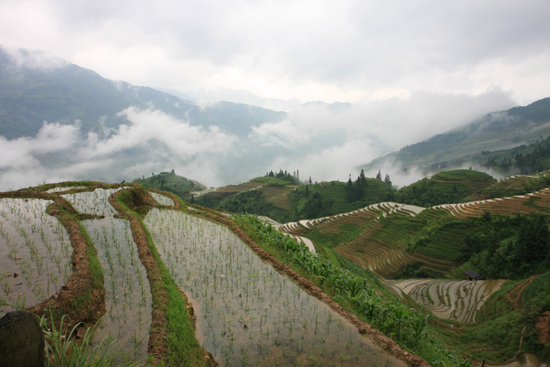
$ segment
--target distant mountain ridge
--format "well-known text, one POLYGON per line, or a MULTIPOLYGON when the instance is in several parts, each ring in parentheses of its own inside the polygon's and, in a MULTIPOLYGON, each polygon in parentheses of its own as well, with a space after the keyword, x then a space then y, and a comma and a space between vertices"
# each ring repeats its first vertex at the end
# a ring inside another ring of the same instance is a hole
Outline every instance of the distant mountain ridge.
POLYGON ((493 112, 462 128, 436 135, 422 142, 407 146, 400 150, 378 158, 365 165, 361 166, 366 171, 377 169, 386 165, 401 165, 404 171, 414 168, 418 168, 425 172, 437 172, 445 169, 461 167, 472 163, 474 158, 482 152, 495 151, 514 148, 521 145, 534 143, 543 139, 550 135, 550 98, 546 98, 522 107, 515 107, 505 111, 493 112))
POLYGON ((9 50, 0 46, 0 135, 10 139, 26 136, 34 136, 42 126, 44 121, 71 124, 78 120, 83 132, 93 131, 99 133, 105 128, 115 128, 126 121, 116 114, 131 106, 143 109, 154 108, 179 119, 187 121, 194 125, 207 127, 215 125, 225 131, 239 136, 246 135, 253 126, 282 120, 287 113, 268 110, 263 108, 230 102, 220 102, 201 107, 194 103, 148 87, 139 87, 124 82, 105 79, 95 72, 58 59, 54 66, 40 67, 41 53, 37 51, 9 50), (39 60, 35 62, 26 62, 25 59, 39 60))

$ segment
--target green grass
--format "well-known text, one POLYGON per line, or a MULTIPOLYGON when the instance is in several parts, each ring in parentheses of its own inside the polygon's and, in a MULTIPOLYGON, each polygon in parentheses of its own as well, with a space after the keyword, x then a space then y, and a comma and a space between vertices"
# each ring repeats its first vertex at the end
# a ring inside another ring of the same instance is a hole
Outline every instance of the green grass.
POLYGON ((438 173, 432 176, 432 179, 436 180, 451 181, 496 181, 493 177, 486 173, 473 170, 459 169, 455 170, 443 171, 438 173))
POLYGON ((40 325, 43 329, 45 340, 45 353, 46 357, 44 367, 79 367, 83 366, 92 367, 119 367, 150 366, 146 361, 141 361, 131 362, 127 360, 127 354, 112 346, 116 340, 106 337, 98 343, 92 343, 92 338, 98 324, 92 328, 84 326, 80 324, 75 325, 68 334, 64 334, 64 315, 61 319, 58 328, 53 321, 53 315, 51 312, 49 321, 43 316, 40 320, 40 325), (82 339, 76 339, 76 332, 79 327, 85 327, 86 331, 82 339))
POLYGON ((330 234, 322 232, 318 229, 314 229, 310 232, 303 236, 332 249, 340 244, 351 241, 359 235, 361 231, 361 227, 351 224, 344 223, 337 226, 341 230, 336 234, 330 234))

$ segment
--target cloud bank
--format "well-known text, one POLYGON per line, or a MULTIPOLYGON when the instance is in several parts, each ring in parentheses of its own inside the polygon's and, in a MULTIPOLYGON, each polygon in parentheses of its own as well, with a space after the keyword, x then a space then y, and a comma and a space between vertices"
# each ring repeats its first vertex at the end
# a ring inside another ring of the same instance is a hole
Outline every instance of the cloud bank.
MULTIPOLYGON (((217 186, 242 182, 261 175, 270 170, 299 170, 302 178, 311 176, 314 181, 333 180, 346 180, 351 173, 353 179, 359 174, 357 167, 385 154, 454 128, 462 126, 489 112, 506 109, 514 105, 508 94, 498 89, 476 96, 441 94, 425 92, 412 94, 409 98, 357 103, 336 109, 324 104, 310 104, 298 107, 289 112, 285 120, 253 127, 248 136, 240 137, 226 132, 215 126, 207 128, 190 125, 187 121, 178 120, 160 111, 129 108, 119 113, 128 123, 99 135, 91 133, 84 136, 77 123, 69 126, 47 121, 36 136, 10 140, 0 137, 0 191, 51 182, 70 180, 94 180, 117 182, 175 169, 176 173, 211 186, 217 186)), ((412 174, 407 177, 398 177, 400 167, 380 167, 385 173, 389 173, 395 184, 404 185, 420 178, 412 174)))

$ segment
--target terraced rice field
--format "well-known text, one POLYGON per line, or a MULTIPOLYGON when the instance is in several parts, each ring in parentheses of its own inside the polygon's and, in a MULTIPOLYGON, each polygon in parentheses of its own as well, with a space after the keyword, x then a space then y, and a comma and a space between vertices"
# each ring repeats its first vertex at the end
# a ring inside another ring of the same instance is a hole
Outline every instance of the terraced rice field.
POLYGON ((172 199, 164 195, 158 193, 152 192, 150 192, 151 196, 161 205, 166 206, 170 206, 170 207, 174 206, 174 203, 172 199))
POLYGON ((318 300, 304 292, 295 284, 261 261, 239 238, 222 226, 186 214, 182 212, 152 209, 147 216, 145 222, 161 255, 179 286, 188 294, 198 315, 198 333, 207 349, 212 353, 218 363, 229 366, 282 365, 366 366, 399 366, 403 364, 368 342, 356 329, 318 300))
POLYGON ((519 213, 523 214, 538 213, 546 213, 550 207, 550 190, 548 188, 531 193, 509 197, 490 199, 458 204, 447 204, 436 206, 432 209, 441 210, 446 210, 452 215, 459 218, 480 217, 486 212, 497 215, 511 215, 519 213))
POLYGON ((401 280, 397 281, 387 280, 385 282, 396 290, 399 294, 402 292, 410 296, 420 305, 430 310, 437 317, 444 319, 453 320, 461 322, 475 322, 476 314, 490 295, 500 289, 505 280, 460 281, 437 279, 419 279, 415 280, 401 280))
POLYGON ((339 254, 366 268, 371 270, 384 277, 388 277, 397 272, 406 264, 415 261, 422 261, 428 269, 443 273, 456 266, 453 262, 428 257, 421 254, 406 252, 405 247, 411 240, 414 233, 403 229, 401 219, 411 219, 424 212, 424 208, 408 205, 386 202, 382 203, 374 204, 362 209, 329 217, 288 223, 279 227, 279 231, 296 236, 315 228, 322 233, 330 235, 336 235, 340 233, 342 225, 354 225, 361 229, 360 234, 350 241, 338 245, 335 249, 339 254))

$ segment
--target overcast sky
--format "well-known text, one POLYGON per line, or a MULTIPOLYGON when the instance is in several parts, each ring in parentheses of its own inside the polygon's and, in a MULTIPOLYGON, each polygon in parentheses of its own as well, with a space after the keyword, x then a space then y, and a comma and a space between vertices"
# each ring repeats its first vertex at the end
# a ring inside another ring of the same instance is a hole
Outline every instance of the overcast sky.
POLYGON ((518 104, 527 104, 550 95, 550 0, 472 0, 453 1, 427 0, 410 1, 330 0, 276 0, 156 0, 75 0, 2 0, 0 4, 0 45, 44 50, 81 66, 94 70, 106 78, 155 87, 183 90, 228 88, 237 90, 245 89, 267 98, 356 102, 388 99, 392 97, 406 98, 416 91, 450 94, 480 95, 494 89, 501 90, 518 104))
MULTIPOLYGON (((237 183, 265 173, 268 169, 300 170, 302 177, 312 176, 314 180, 346 179, 359 173, 357 167, 387 153, 466 124, 487 113, 530 103, 550 95, 550 0, 415 1, 325 0, 196 0, 92 0, 0 0, 0 45, 43 51, 97 72, 103 77, 156 88, 182 91, 200 96, 227 95, 227 90, 247 90, 265 98, 306 101, 353 102, 348 108, 334 110, 318 104, 303 106, 293 103, 285 120, 256 127, 243 139, 222 131, 191 127, 186 121, 176 121, 160 112, 129 109, 121 112, 130 122, 105 141, 89 135, 83 145, 77 141, 78 126, 64 127, 51 120, 37 136, 10 141, 0 136, 0 189, 71 179, 125 180, 173 168, 180 174, 212 186, 237 183), (42 164, 45 156, 63 153, 72 162, 53 167, 42 164), (126 160, 140 151, 144 159, 126 160), (183 140, 194 152, 181 151, 183 140), (161 131, 177 131, 166 135, 161 131)), ((400 167, 380 167, 392 175, 392 181, 401 186, 415 181, 421 174, 400 177, 400 167)), ((39 57, 30 61, 43 68, 55 67, 55 59, 39 57)))

